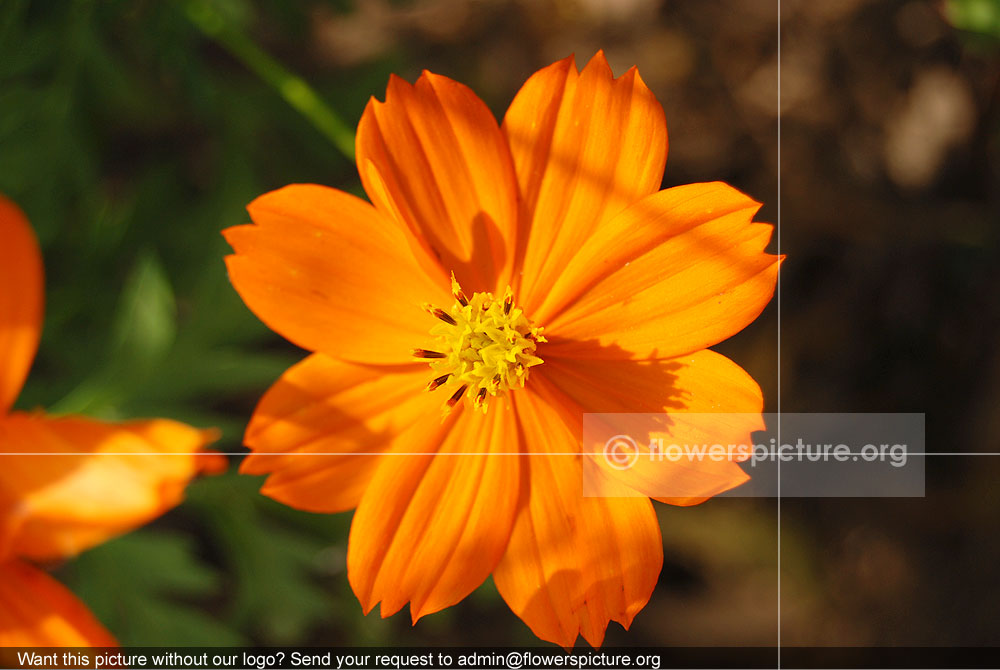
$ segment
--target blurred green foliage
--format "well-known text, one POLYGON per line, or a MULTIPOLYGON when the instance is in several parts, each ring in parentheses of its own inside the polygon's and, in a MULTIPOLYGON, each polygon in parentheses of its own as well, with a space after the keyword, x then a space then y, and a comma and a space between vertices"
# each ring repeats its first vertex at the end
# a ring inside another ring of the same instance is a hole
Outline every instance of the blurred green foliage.
POLYGON ((948 19, 956 28, 990 37, 996 40, 1000 40, 1000 0, 948 0, 945 6, 945 13, 948 19))
MULTIPOLYGON (((222 259, 229 250, 219 231, 247 221, 244 206, 257 195, 292 181, 320 181, 357 191, 353 165, 329 142, 330 126, 318 128, 287 103, 288 92, 273 89, 208 37, 191 19, 201 10, 222 21, 222 35, 241 35, 251 25, 275 25, 297 40, 307 28, 300 13, 279 2, 160 3, 131 1, 42 3, 13 0, 0 6, 0 191, 22 205, 40 238, 46 269, 46 320, 39 354, 17 406, 110 419, 163 416, 224 430, 219 449, 239 452, 244 425, 262 391, 303 354, 271 333, 247 310, 229 284, 222 259)), ((258 495, 261 479, 229 474, 196 482, 184 506, 145 529, 97 547, 58 572, 124 644, 160 645, 317 642, 334 621, 350 639, 380 642, 395 623, 363 618, 343 575, 349 517, 301 514, 258 495)), ((383 85, 393 64, 384 62, 346 74, 309 73, 320 88, 312 100, 333 100, 354 124, 370 94, 383 85)))
POLYGON ((333 621, 338 605, 358 615, 343 578, 347 518, 341 517, 304 515, 256 494, 261 480, 232 473, 192 484, 185 506, 154 525, 94 548, 65 568, 67 580, 125 645, 160 645, 301 644, 333 621))

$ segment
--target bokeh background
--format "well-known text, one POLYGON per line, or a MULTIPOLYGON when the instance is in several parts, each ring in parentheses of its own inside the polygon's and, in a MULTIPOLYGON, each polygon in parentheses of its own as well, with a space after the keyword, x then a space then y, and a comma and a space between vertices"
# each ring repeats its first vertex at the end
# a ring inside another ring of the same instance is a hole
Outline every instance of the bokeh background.
MULTIPOLYGON (((329 139, 336 131, 293 110, 265 53, 302 77, 351 129, 370 96, 382 97, 390 72, 413 81, 423 68, 469 83, 499 116, 527 75, 573 52, 580 66, 601 47, 618 75, 634 64, 666 108, 671 145, 664 185, 723 179, 765 203, 758 220, 777 220, 780 133, 782 253, 780 373, 776 304, 743 333, 717 347, 747 368, 764 387, 769 411, 776 410, 780 374, 782 411, 927 412, 927 449, 936 452, 1000 452, 1000 239, 1000 5, 994 0, 784 0, 781 9, 781 97, 778 101, 778 10, 773 0, 350 0, 285 3, 276 0, 84 1, 57 3, 4 0, 0 9, 0 190, 25 208, 42 241, 47 275, 47 317, 39 356, 18 406, 112 418, 167 416, 224 430, 220 448, 237 452, 244 424, 261 392, 303 353, 271 333, 250 314, 227 283, 221 228, 245 222, 247 201, 290 182, 318 182, 361 193, 355 169, 329 139)), ((408 615, 363 617, 344 575, 349 515, 311 515, 280 506, 257 494, 260 479, 231 474, 195 482, 184 505, 153 524, 54 568, 125 645, 316 644, 532 644, 535 640, 487 583, 463 603, 410 626, 408 615)), ((1000 591, 1000 456, 941 456, 928 459, 926 499, 781 501, 781 643, 792 645, 1000 645, 995 595, 1000 591)), ((628 634, 611 624, 608 645, 774 645, 778 632, 778 533, 776 500, 728 498, 691 508, 660 507, 666 562, 657 591, 628 634)))

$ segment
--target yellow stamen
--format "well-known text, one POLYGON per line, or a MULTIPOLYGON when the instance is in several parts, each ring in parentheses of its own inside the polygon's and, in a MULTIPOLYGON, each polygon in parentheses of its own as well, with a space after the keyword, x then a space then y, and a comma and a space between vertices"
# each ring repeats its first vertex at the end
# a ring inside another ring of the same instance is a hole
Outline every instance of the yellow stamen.
POLYGON ((426 387, 426 391, 432 391, 445 384, 450 376, 450 374, 444 374, 432 380, 426 387))
POLYGON ((445 354, 439 352, 422 349, 412 349, 412 355, 417 358, 432 359, 439 359, 447 357, 445 354))
POLYGON ((468 306, 468 301, 461 288, 453 272, 451 274, 452 293, 458 303, 459 302, 463 306, 468 306))
POLYGON ((434 350, 414 349, 414 357, 427 359, 437 376, 426 388, 431 391, 444 386, 455 390, 442 409, 446 415, 465 397, 469 397, 474 408, 487 412, 489 399, 525 385, 530 368, 544 362, 536 354, 537 343, 546 342, 542 328, 534 326, 519 307, 514 306, 513 291, 508 287, 502 299, 497 301, 491 293, 475 293, 468 299, 452 274, 452 293, 456 300, 448 311, 424 304, 424 310, 440 320, 430 331, 439 341, 434 350))
POLYGON ((468 387, 467 385, 461 385, 447 401, 443 408, 443 417, 446 417, 461 400, 468 387))

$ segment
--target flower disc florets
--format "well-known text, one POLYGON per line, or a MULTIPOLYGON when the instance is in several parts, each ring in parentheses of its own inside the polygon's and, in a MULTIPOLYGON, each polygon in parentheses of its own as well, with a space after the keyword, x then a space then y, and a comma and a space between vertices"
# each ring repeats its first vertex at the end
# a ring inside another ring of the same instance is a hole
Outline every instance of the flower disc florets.
POLYGON ((452 275, 452 286, 455 302, 448 311, 426 304, 423 308, 442 322, 431 329, 431 334, 437 337, 440 344, 435 350, 418 349, 413 352, 416 357, 429 360, 430 367, 439 375, 427 385, 428 390, 446 387, 455 389, 443 408, 446 415, 467 395, 472 398, 474 407, 486 412, 489 398, 503 395, 508 390, 524 387, 530 368, 544 362, 536 354, 537 343, 546 341, 540 327, 535 327, 520 307, 513 306, 513 291, 508 287, 502 300, 498 300, 490 293, 478 292, 468 299, 452 275))

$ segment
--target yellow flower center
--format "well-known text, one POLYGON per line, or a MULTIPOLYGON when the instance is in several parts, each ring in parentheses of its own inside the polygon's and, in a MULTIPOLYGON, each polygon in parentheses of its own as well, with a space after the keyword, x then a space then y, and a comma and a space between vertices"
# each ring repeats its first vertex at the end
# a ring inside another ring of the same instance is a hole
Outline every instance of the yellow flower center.
POLYGON ((465 397, 471 398, 474 407, 486 413, 489 398, 501 396, 509 390, 524 387, 530 368, 544 362, 535 354, 537 342, 546 342, 540 327, 535 327, 519 307, 514 306, 512 290, 508 287, 502 300, 498 300, 490 293, 474 293, 470 299, 466 297, 453 274, 452 287, 455 303, 446 311, 425 303, 424 309, 440 320, 430 331, 441 343, 435 350, 417 349, 412 352, 415 357, 428 360, 430 367, 439 375, 426 386, 429 392, 444 386, 453 392, 443 407, 445 416, 465 397))

